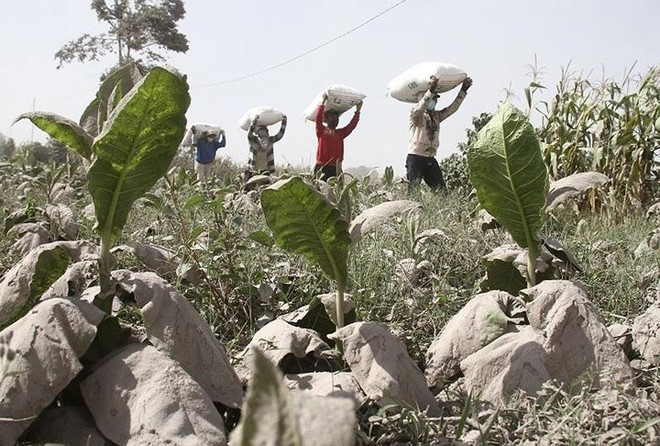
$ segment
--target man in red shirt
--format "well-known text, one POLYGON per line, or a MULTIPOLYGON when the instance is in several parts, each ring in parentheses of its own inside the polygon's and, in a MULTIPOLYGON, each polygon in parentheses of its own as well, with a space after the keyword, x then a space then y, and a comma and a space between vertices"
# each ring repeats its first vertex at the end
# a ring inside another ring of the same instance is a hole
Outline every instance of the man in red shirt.
POLYGON ((322 103, 318 108, 315 116, 316 130, 318 145, 314 173, 321 171, 321 179, 325 181, 333 176, 338 176, 339 172, 338 166, 340 166, 344 156, 344 140, 355 128, 359 120, 360 112, 362 105, 362 101, 356 104, 356 110, 353 117, 346 127, 339 129, 337 127, 339 120, 339 113, 335 110, 331 110, 325 111, 325 106, 328 99, 327 94, 324 94, 322 103))

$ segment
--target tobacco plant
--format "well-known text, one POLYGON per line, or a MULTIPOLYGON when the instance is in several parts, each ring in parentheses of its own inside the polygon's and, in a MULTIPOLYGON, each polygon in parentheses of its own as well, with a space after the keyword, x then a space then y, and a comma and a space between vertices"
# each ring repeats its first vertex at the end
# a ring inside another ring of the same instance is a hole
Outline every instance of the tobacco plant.
POLYGON ((468 152, 468 160, 471 181, 475 188, 481 205, 507 230, 518 245, 528 250, 527 280, 530 287, 536 284, 535 263, 540 251, 540 242, 539 233, 544 221, 543 215, 549 188, 548 174, 542 158, 539 144, 534 129, 522 112, 506 102, 480 132, 476 141, 468 152))
POLYGON ((320 193, 307 184, 298 176, 277 182, 261 192, 261 203, 267 224, 272 231, 276 242, 279 246, 292 252, 301 254, 321 268, 326 277, 336 282, 336 324, 338 329, 344 325, 344 296, 348 283, 348 258, 351 246, 363 238, 365 234, 390 216, 413 209, 419 206, 416 202, 401 200, 382 203, 365 211, 349 223, 346 214, 342 214, 338 206, 330 202, 320 193))
MULTIPOLYGON (((597 172, 579 172, 550 184, 547 169, 543 160, 539 142, 534 129, 524 114, 509 103, 505 103, 479 133, 467 155, 471 181, 475 189, 481 206, 506 230, 520 247, 527 250, 527 265, 525 278, 529 287, 537 283, 537 262, 542 254, 541 247, 545 247, 551 254, 573 270, 581 269, 573 257, 561 243, 541 236, 541 230, 546 222, 547 212, 572 197, 592 188, 599 187, 607 183, 609 179, 604 175, 597 172)), ((513 265, 515 261, 515 249, 485 260, 489 276, 499 275, 501 277, 489 277, 490 287, 494 286, 515 294, 523 287, 513 265)), ((544 278, 552 277, 551 268, 544 273, 544 278)))
MULTIPOLYGON (((230 407, 238 407, 242 398, 242 388, 223 348, 213 336, 212 331, 190 304, 166 282, 152 273, 134 273, 130 271, 114 271, 111 250, 121 235, 132 205, 165 174, 183 136, 186 124, 185 114, 190 102, 186 78, 169 69, 155 67, 129 89, 117 77, 107 79, 92 107, 96 113, 86 111, 81 122, 89 128, 52 113, 34 112, 21 115, 18 119, 28 119, 50 135, 66 144, 88 161, 87 182, 94 208, 100 248, 85 240, 54 242, 32 249, 0 281, 0 328, 19 332, 18 341, 22 346, 3 377, 14 381, 3 384, 0 411, 10 414, 11 418, 0 418, 0 443, 13 444, 28 428, 31 421, 56 400, 66 406, 70 392, 78 403, 81 395, 103 434, 116 443, 121 443, 127 434, 140 433, 131 431, 131 422, 104 423, 98 416, 108 412, 104 405, 115 397, 122 383, 111 381, 129 368, 133 382, 141 380, 136 376, 156 358, 170 365, 141 378, 152 379, 167 373, 167 379, 178 383, 170 396, 179 395, 192 386, 199 398, 189 407, 176 400, 178 412, 194 411, 197 403, 213 408, 211 398, 230 407), (113 297, 132 300, 139 306, 150 345, 128 338, 111 307, 113 297), (203 375, 196 369, 201 351, 213 362, 214 375, 203 375), (180 333, 189 330, 194 331, 194 339, 184 342, 180 336, 166 337, 160 328, 180 333), (101 383, 113 396, 95 399, 98 394, 94 389, 101 383), (89 276, 98 262, 98 290, 94 289, 89 276), (174 309, 169 318, 153 306, 174 309), (212 381, 225 373, 220 391, 212 381), (95 308, 82 300, 83 295, 94 298, 95 308), (34 322, 40 317, 48 318, 46 325, 34 322), (183 384, 172 376, 185 376, 183 384), (134 354, 139 364, 131 362, 134 354)), ((115 416, 136 418, 145 411, 158 411, 160 397, 144 396, 150 389, 137 390, 151 403, 134 410, 129 401, 115 416)), ((224 436, 221 414, 209 410, 218 440, 224 436)))
POLYGON ((91 164, 87 172, 88 189, 92 197, 97 221, 96 229, 100 238, 101 258, 99 268, 99 281, 101 290, 96 303, 108 313, 114 289, 109 278, 112 267, 110 250, 120 236, 133 203, 147 192, 166 172, 183 136, 186 124, 185 114, 190 102, 187 83, 185 77, 165 68, 155 67, 139 81, 137 68, 131 64, 110 75, 101 86, 94 101, 87 107, 78 124, 66 118, 47 112, 31 112, 20 115, 16 120, 27 119, 51 136, 75 151, 91 164))

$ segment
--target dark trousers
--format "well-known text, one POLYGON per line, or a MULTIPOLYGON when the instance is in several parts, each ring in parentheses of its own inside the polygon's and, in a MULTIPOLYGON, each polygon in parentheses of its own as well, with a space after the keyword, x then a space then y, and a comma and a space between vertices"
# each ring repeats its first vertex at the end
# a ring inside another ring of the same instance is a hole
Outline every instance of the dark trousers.
POLYGON ((412 154, 408 154, 406 160, 406 175, 409 183, 408 190, 411 191, 423 180, 433 191, 445 190, 446 186, 444 180, 441 170, 437 161, 434 157, 426 157, 412 154))
POLYGON ((335 165, 323 165, 317 164, 314 168, 314 173, 317 174, 321 170, 320 180, 327 181, 331 177, 338 177, 337 166, 335 165))

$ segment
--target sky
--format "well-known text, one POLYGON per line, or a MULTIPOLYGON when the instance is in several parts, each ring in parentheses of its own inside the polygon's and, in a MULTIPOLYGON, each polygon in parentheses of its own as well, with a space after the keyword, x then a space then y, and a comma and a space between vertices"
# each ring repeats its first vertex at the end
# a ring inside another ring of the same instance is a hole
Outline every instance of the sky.
MULTIPOLYGON (((187 14, 178 27, 189 39, 190 50, 185 54, 165 53, 167 63, 187 75, 191 97, 187 123, 214 123, 226 129, 227 146, 219 153, 239 163, 248 162, 247 134, 237 126, 242 115, 255 106, 270 105, 288 115, 287 135, 275 146, 276 165, 314 166, 316 143, 313 123, 304 120, 303 113, 318 93, 331 84, 345 84, 367 95, 357 129, 346 139, 344 167, 366 166, 381 169, 391 165, 399 176, 404 174, 408 139, 408 115, 411 105, 386 96, 387 82, 413 65, 427 61, 451 63, 464 69, 475 82, 461 108, 441 125, 438 159, 454 154, 474 116, 494 110, 512 91, 514 104, 525 110, 524 89, 530 82, 530 67, 536 63, 542 74, 540 82, 549 89, 536 97, 537 101, 550 99, 565 68, 599 80, 605 77, 619 81, 628 68, 639 74, 660 63, 660 2, 656 0, 634 0, 624 3, 612 0, 474 0, 470 2, 427 0, 407 0, 373 20, 369 21, 401 0, 354 0, 217 1, 190 0, 185 3, 187 14), (295 59, 280 67, 234 83, 229 81, 295 59), (364 26, 344 36, 348 31, 368 21, 364 26)), ((85 33, 96 34, 107 31, 90 6, 91 0, 27 0, 3 2, 3 24, 0 31, 0 132, 19 143, 32 140, 46 141, 46 135, 26 120, 11 126, 17 115, 32 110, 53 112, 76 121, 99 87, 99 76, 116 62, 116 55, 85 63, 72 62, 59 69, 53 55, 61 46, 85 33)), ((442 94, 438 107, 450 104, 458 90, 442 94)), ((341 116, 340 126, 347 124, 353 112, 341 116)))

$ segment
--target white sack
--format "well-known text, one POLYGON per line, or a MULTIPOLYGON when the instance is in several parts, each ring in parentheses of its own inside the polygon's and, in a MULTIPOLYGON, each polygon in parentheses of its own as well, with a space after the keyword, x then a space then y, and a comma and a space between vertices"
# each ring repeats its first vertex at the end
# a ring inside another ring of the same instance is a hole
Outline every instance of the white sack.
POLYGON ((335 110, 342 114, 363 100, 367 96, 352 88, 344 85, 336 84, 331 84, 326 89, 319 93, 305 111, 304 115, 307 120, 314 121, 317 109, 322 102, 324 93, 328 94, 328 100, 326 104, 326 110, 335 110))
POLYGON ((203 123, 196 123, 191 125, 184 137, 183 141, 181 143, 182 146, 191 146, 196 140, 200 138, 203 132, 212 132, 219 136, 219 134, 223 131, 222 127, 213 124, 203 123), (193 127, 196 130, 193 133, 193 127))
POLYGON ((257 124, 261 126, 268 126, 281 122, 285 114, 271 106, 260 106, 250 109, 239 121, 239 125, 242 130, 248 131, 251 124, 255 116, 259 114, 259 118, 257 124))
POLYGON ((467 74, 463 69, 451 64, 436 62, 423 62, 412 67, 400 74, 390 81, 387 87, 387 95, 400 101, 412 103, 418 102, 418 94, 428 90, 431 76, 434 75, 438 78, 437 92, 440 93, 446 92, 458 86, 467 78, 467 74))

